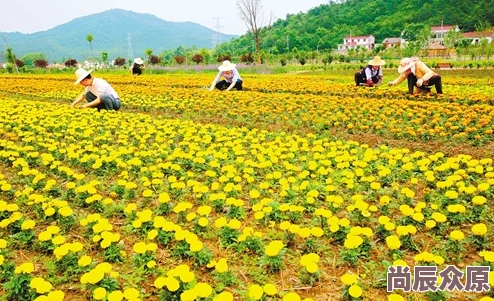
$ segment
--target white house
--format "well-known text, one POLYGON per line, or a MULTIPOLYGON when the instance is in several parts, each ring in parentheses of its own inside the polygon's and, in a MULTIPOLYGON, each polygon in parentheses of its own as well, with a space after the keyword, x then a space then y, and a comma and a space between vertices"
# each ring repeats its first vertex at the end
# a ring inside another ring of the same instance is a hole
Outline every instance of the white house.
POLYGON ((432 26, 431 29, 431 35, 429 40, 429 44, 438 45, 444 45, 444 39, 449 31, 452 30, 459 32, 460 30, 458 26, 456 25, 439 25, 437 26, 432 26))
POLYGON ((487 40, 488 43, 491 43, 494 37, 494 32, 466 32, 462 34, 464 38, 469 39, 470 39, 472 44, 475 45, 477 44, 483 39, 487 40))
POLYGON ((344 39, 344 43, 339 45, 338 46, 338 52, 342 53, 346 53, 350 49, 355 49, 358 47, 363 48, 367 50, 370 50, 374 48, 375 44, 375 39, 373 35, 369 35, 367 36, 346 36, 344 39))

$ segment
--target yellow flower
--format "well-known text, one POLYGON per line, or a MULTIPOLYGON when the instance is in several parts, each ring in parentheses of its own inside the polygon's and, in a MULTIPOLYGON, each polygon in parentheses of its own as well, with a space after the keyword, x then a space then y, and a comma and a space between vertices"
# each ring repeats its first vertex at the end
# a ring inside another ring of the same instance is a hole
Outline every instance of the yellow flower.
POLYGON ((195 285, 194 289, 196 292, 198 297, 203 298, 208 298, 212 293, 212 288, 209 284, 205 283, 199 283, 195 285))
POLYGON ((199 218, 198 222, 199 226, 204 227, 206 227, 209 223, 209 222, 208 218, 204 217, 200 217, 202 218, 199 218))
POLYGON ((485 197, 481 196, 476 196, 472 199, 472 203, 475 205, 482 205, 487 202, 487 199, 485 197))
POLYGON ((135 243, 133 247, 133 251, 138 254, 142 254, 146 252, 147 250, 147 244, 143 242, 137 242, 139 243, 135 243))
POLYGON ((96 300, 102 300, 106 295, 106 289, 102 287, 97 287, 93 292, 93 298, 96 300))
POLYGON ((152 260, 148 262, 147 262, 146 266, 151 269, 152 268, 156 266, 156 261, 152 260))
POLYGON ((264 285, 263 289, 266 294, 270 296, 274 296, 277 292, 277 289, 275 285, 269 283, 264 285))
POLYGON ((78 265, 82 267, 88 266, 90 264, 92 260, 90 256, 85 255, 81 257, 78 261, 78 265))
POLYGON ((33 229, 35 225, 35 221, 29 219, 27 220, 26 220, 22 223, 21 228, 22 230, 26 230, 33 229))
POLYGON ((464 235, 462 231, 456 230, 455 230, 450 233, 450 238, 456 241, 460 241, 464 239, 464 235))
POLYGON ((388 295, 387 301, 405 301, 405 299, 401 296, 397 294, 393 293, 394 294, 388 295))
POLYGON ((272 257, 277 256, 284 246, 283 242, 280 240, 276 240, 271 242, 270 242, 268 246, 266 247, 265 252, 266 255, 272 257))
POLYGON ((113 291, 113 292, 109 294, 107 300, 110 301, 121 301, 123 298, 123 293, 119 290, 115 291, 113 291))
POLYGON ((313 262, 309 262, 306 266, 307 273, 308 272, 312 274, 315 273, 320 269, 318 269, 318 265, 317 264, 313 262))
POLYGON ((15 273, 15 274, 19 274, 23 273, 28 274, 32 273, 34 270, 34 266, 32 263, 28 262, 26 263, 24 263, 17 267, 16 266, 15 273))
POLYGON ((344 284, 349 286, 353 284, 357 281, 357 276, 353 274, 345 273, 340 279, 344 284))
POLYGON ((2 255, 0 255, 0 266, 3 265, 4 261, 4 256, 2 255))
POLYGON ((0 239, 0 249, 2 249, 6 248, 7 244, 7 241, 4 239, 0 239))
POLYGON ((354 284, 349 288, 349 292, 350 296, 354 297, 355 298, 359 298, 362 294, 362 290, 360 286, 356 284, 354 284))
POLYGON ((252 285, 251 285, 248 290, 248 296, 253 299, 256 300, 257 300, 261 299, 264 292, 262 287, 256 284, 252 285))
POLYGON ((127 300, 138 299, 140 294, 138 290, 134 288, 127 288, 129 289, 125 289, 123 294, 124 296, 127 300))
POLYGON ((487 228, 485 224, 484 223, 481 223, 473 225, 471 229, 474 234, 477 235, 482 236, 486 234, 487 232, 487 228))
POLYGON ((295 292, 291 292, 287 294, 283 297, 283 299, 281 300, 286 301, 299 301, 301 300, 300 296, 296 293, 295 292))
POLYGON ((65 296, 64 292, 59 290, 57 290, 50 292, 48 295, 49 300, 52 301, 63 301, 65 296))
POLYGON ((386 237, 386 242, 388 246, 389 249, 392 250, 398 249, 401 247, 401 243, 399 238, 397 236, 393 235, 386 237))
POLYGON ((224 291, 224 292, 221 293, 213 298, 213 301, 233 301, 233 295, 229 292, 224 291))
POLYGON ((221 258, 218 262, 217 262, 215 266, 215 270, 220 273, 222 273, 228 271, 228 265, 226 259, 221 258))

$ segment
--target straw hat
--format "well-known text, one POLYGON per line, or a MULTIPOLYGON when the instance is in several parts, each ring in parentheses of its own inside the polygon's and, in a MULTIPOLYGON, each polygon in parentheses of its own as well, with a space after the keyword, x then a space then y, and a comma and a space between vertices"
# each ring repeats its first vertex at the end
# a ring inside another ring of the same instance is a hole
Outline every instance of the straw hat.
POLYGON ((79 83, 93 71, 94 71, 93 69, 86 71, 85 69, 81 68, 79 68, 75 73, 76 80, 74 84, 75 85, 79 84, 79 83))
POLYGON ((236 66, 236 64, 232 64, 229 60, 224 60, 226 61, 223 61, 222 65, 218 67, 218 70, 221 71, 226 71, 233 70, 236 66))
POLYGON ((386 62, 383 60, 382 60, 380 56, 375 56, 372 60, 368 62, 368 65, 375 66, 380 66, 385 64, 386 62))
POLYGON ((402 73, 411 68, 418 60, 417 58, 404 58, 400 61, 400 65, 398 68, 398 73, 402 73))
POLYGON ((145 62, 140 58, 135 58, 134 61, 134 63, 138 64, 142 64, 145 62))

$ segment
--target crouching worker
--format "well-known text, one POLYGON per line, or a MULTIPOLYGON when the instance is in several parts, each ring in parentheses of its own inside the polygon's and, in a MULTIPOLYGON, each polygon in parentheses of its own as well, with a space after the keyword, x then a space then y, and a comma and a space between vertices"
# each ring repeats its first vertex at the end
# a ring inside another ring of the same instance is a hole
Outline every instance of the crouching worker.
POLYGON ((225 90, 228 91, 234 88, 238 90, 242 90, 242 80, 236 68, 236 64, 232 64, 230 61, 226 60, 218 68, 219 71, 216 77, 213 81, 209 90, 212 91, 215 87, 221 91, 225 90), (220 81, 222 76, 226 79, 220 81))
POLYGON ((100 78, 96 78, 91 76, 92 69, 88 71, 80 67, 75 73, 76 79, 74 85, 80 84, 85 87, 85 90, 74 100, 70 106, 73 107, 84 100, 88 102, 81 107, 85 108, 89 108, 93 107, 98 109, 99 112, 101 109, 110 110, 119 110, 121 106, 121 102, 118 95, 108 82, 100 78))
POLYGON ((354 78, 356 86, 364 85, 369 87, 381 85, 383 79, 383 75, 381 66, 385 64, 385 60, 382 60, 380 56, 374 56, 373 60, 369 61, 367 66, 360 71, 355 73, 354 78))
POLYGON ((414 87, 417 87, 418 92, 423 92, 430 93, 430 86, 435 86, 437 94, 443 94, 441 76, 434 72, 430 69, 422 62, 417 58, 413 57, 411 58, 404 58, 402 59, 398 68, 399 77, 393 81, 388 83, 389 86, 397 85, 407 79, 408 83, 408 93, 413 94, 414 87))

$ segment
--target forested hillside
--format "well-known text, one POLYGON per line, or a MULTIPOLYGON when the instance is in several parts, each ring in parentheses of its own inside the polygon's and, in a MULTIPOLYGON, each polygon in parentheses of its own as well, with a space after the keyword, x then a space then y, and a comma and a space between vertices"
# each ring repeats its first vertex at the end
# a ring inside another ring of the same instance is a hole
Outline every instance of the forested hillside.
MULTIPOLYGON (((263 32, 262 50, 267 53, 284 53, 295 48, 299 50, 334 49, 341 43, 345 35, 364 35, 373 34, 376 38, 376 42, 380 43, 385 37, 398 37, 407 27, 413 30, 419 25, 440 25, 442 20, 444 25, 458 25, 462 31, 473 31, 477 28, 484 28, 494 24, 494 0, 474 0, 470 1, 458 0, 348 0, 341 3, 333 3, 321 5, 310 10, 306 13, 287 15, 284 19, 279 19, 263 32)), ((254 51, 254 47, 251 36, 245 35, 228 43, 219 46, 227 52, 234 48, 236 53, 254 51)))

